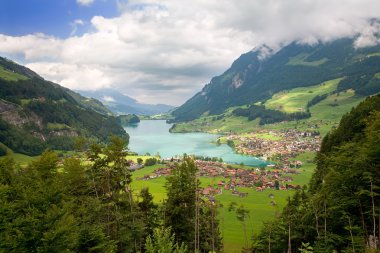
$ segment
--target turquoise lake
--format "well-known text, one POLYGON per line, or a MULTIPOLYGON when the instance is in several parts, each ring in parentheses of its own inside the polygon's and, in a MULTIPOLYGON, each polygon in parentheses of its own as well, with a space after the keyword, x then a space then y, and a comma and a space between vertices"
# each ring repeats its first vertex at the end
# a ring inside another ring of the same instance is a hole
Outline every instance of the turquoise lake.
POLYGON ((189 155, 195 155, 222 158, 224 162, 240 164, 241 163, 252 166, 264 166, 266 162, 255 157, 238 154, 234 152, 232 148, 225 144, 217 145, 216 141, 219 136, 206 133, 170 133, 169 130, 172 125, 163 120, 144 120, 137 124, 124 127, 130 136, 129 149, 141 155, 148 153, 152 155, 159 153, 162 158, 169 158, 177 156, 181 156, 185 153, 189 155))

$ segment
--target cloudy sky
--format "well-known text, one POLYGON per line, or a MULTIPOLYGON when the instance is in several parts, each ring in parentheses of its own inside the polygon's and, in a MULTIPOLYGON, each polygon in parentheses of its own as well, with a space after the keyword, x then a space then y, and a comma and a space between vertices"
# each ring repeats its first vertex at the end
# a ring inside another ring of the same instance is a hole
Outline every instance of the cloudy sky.
POLYGON ((294 41, 311 44, 319 42, 326 42, 343 37, 356 37, 356 46, 360 47, 380 43, 376 36, 380 34, 380 26, 376 19, 380 19, 380 0, 195 0, 189 1, 175 0, 0 0, 0 55, 14 60, 29 67, 47 79, 76 90, 91 90, 103 88, 114 88, 142 102, 180 105, 202 88, 211 78, 224 72, 239 55, 265 44, 275 49, 294 41))

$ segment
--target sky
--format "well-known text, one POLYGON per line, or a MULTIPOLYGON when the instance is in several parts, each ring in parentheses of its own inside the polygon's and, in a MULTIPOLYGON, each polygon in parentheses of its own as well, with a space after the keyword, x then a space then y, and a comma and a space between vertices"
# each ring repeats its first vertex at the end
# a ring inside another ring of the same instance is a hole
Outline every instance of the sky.
POLYGON ((55 82, 74 90, 95 90, 105 88, 112 88, 141 102, 180 105, 196 93, 215 76, 221 74, 242 54, 251 50, 259 50, 263 44, 275 51, 294 41, 305 44, 327 43, 338 38, 349 37, 354 38, 356 48, 379 44, 380 24, 380 0, 194 0, 190 1, 174 0, 0 0, 0 54, 30 68, 48 80, 55 82))

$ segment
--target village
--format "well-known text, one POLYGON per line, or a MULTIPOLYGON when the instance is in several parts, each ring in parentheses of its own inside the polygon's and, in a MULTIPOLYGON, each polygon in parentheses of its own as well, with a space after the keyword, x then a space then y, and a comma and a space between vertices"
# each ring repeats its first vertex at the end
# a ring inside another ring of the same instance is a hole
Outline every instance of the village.
MULTIPOLYGON (((231 194, 240 197, 245 197, 249 194, 238 190, 242 188, 253 188, 257 191, 263 191, 267 189, 287 190, 299 188, 301 186, 290 184, 293 180, 292 175, 300 173, 298 168, 303 164, 299 161, 297 163, 297 168, 280 168, 274 165, 270 165, 265 168, 254 168, 248 169, 225 164, 221 162, 207 161, 196 160, 195 162, 199 170, 197 175, 200 177, 215 179, 213 184, 200 189, 200 193, 204 196, 212 200, 215 195, 221 194, 225 191, 231 191, 231 194)), ((176 165, 172 163, 165 166, 167 167, 157 169, 151 174, 143 175, 145 176, 137 180, 151 180, 160 177, 165 177, 170 175, 172 170, 176 165)))
POLYGON ((289 159, 295 157, 299 154, 307 151, 316 152, 320 149, 321 137, 318 132, 303 132, 292 129, 282 131, 266 130, 260 130, 243 136, 234 134, 230 134, 226 136, 227 141, 233 141, 235 150, 238 153, 250 155, 272 161, 285 166, 290 166, 289 159), (264 135, 265 136, 270 136, 270 138, 259 138, 264 135))
MULTIPOLYGON (((200 193, 211 200, 213 200, 215 195, 221 194, 225 191, 230 191, 232 195, 239 197, 245 197, 249 194, 241 190, 245 188, 252 188, 260 192, 268 189, 287 190, 298 189, 302 186, 293 184, 293 175, 301 173, 302 161, 289 161, 304 151, 308 151, 315 152, 319 150, 321 140, 320 135, 316 132, 301 132, 293 130, 277 131, 260 130, 246 135, 229 134, 225 136, 227 141, 233 141, 235 145, 234 147, 236 152, 263 158, 270 161, 266 167, 256 168, 248 168, 241 165, 231 165, 218 161, 213 161, 195 160, 198 170, 198 176, 204 178, 213 178, 212 183, 200 189, 200 193)), ((164 167, 154 170, 153 173, 145 175, 137 180, 151 180, 156 178, 169 176, 175 165, 176 160, 163 160, 164 167)))

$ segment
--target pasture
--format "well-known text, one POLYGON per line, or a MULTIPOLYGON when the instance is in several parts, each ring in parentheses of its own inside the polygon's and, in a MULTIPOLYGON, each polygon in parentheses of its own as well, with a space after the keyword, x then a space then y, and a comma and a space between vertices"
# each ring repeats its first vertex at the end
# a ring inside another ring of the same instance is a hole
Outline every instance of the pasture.
MULTIPOLYGON (((248 193, 248 197, 240 197, 233 195, 231 191, 224 190, 221 194, 216 196, 219 206, 219 217, 221 233, 223 239, 225 252, 240 252, 244 244, 243 228, 242 224, 238 221, 234 212, 229 212, 228 207, 231 202, 235 202, 239 205, 242 204, 250 211, 247 226, 248 239, 259 232, 264 222, 272 219, 281 212, 286 203, 287 198, 293 194, 296 190, 288 190, 282 191, 273 189, 269 189, 259 192, 252 188, 238 188, 239 191, 248 193), (271 204, 272 200, 276 205, 271 204), (273 194, 273 199, 269 196, 273 194)), ((137 178, 142 177, 147 174, 151 174, 154 170, 165 165, 156 165, 147 167, 132 173, 133 180, 132 185, 136 196, 143 187, 148 187, 153 196, 156 203, 161 203, 166 197, 165 188, 164 186, 166 181, 165 177, 161 177, 149 180, 137 180, 137 178)), ((312 162, 314 158, 314 153, 308 152, 300 155, 293 160, 301 160, 303 164, 299 171, 302 173, 291 176, 295 179, 291 184, 298 184, 303 185, 308 184, 316 165, 312 162)), ((201 188, 210 185, 215 185, 223 178, 219 177, 200 177, 201 188)), ((250 167, 244 166, 248 169, 250 167)))
POLYGON ((314 86, 296 88, 279 92, 273 95, 271 99, 267 100, 264 104, 266 108, 271 109, 277 110, 289 113, 299 112, 306 111, 307 103, 312 100, 316 96, 330 93, 334 91, 337 87, 341 79, 330 80, 314 86))

